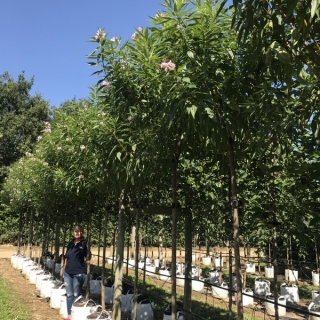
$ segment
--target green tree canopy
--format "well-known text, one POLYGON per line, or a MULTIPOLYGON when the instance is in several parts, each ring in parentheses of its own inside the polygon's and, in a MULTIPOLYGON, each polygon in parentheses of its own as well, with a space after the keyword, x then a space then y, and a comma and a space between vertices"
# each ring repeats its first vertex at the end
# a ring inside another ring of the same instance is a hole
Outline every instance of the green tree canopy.
POLYGON ((33 83, 33 77, 29 80, 25 78, 23 71, 16 81, 6 72, 0 76, 0 183, 2 182, 7 173, 7 168, 27 152, 31 152, 39 134, 44 129, 45 123, 48 119, 49 111, 49 104, 38 94, 31 96, 30 93, 33 83))

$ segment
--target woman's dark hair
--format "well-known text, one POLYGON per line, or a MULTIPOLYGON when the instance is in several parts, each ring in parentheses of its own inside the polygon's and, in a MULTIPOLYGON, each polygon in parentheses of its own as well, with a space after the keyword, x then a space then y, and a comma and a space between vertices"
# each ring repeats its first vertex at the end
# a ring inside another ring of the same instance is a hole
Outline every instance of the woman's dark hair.
POLYGON ((77 224, 76 224, 73 229, 75 231, 81 231, 79 232, 83 233, 83 229, 81 225, 77 224))

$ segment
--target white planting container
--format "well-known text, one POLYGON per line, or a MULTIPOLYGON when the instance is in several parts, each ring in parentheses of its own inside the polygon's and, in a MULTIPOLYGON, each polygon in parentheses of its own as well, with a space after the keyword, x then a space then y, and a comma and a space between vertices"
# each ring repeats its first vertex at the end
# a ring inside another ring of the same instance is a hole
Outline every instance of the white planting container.
POLYGON ((274 277, 274 267, 272 266, 270 267, 265 267, 265 278, 273 279, 274 277))
POLYGON ((153 277, 155 276, 156 268, 156 266, 154 265, 148 264, 150 265, 146 265, 146 275, 153 277))
POLYGON ((255 280, 255 294, 265 296, 270 293, 270 282, 269 280, 257 277, 255 280))
POLYGON ((160 268, 159 271, 159 279, 166 282, 171 282, 171 271, 170 269, 160 268))
POLYGON ((184 287, 185 283, 185 275, 183 274, 177 274, 176 277, 176 282, 177 286, 179 286, 184 287))
POLYGON ((213 283, 218 283, 219 281, 219 275, 220 277, 219 271, 215 269, 211 269, 209 272, 210 278, 210 282, 213 283))
POLYGON ((319 273, 317 271, 313 270, 312 273, 312 280, 313 286, 319 286, 319 273))
POLYGON ((298 272, 297 270, 285 269, 285 280, 291 282, 298 282, 298 272))
POLYGON ((283 296, 285 297, 287 302, 293 303, 294 302, 298 303, 299 301, 299 297, 298 286, 294 285, 296 284, 288 285, 285 283, 283 283, 280 287, 281 292, 281 296, 283 296))
MULTIPOLYGON (((273 316, 275 315, 275 310, 274 297, 270 294, 269 293, 266 297, 265 305, 266 311, 268 315, 273 316)), ((281 317, 285 316, 286 312, 286 300, 284 296, 280 296, 278 299, 278 313, 279 317, 281 317)))
POLYGON ((228 298, 228 286, 224 281, 221 285, 217 284, 212 286, 212 293, 213 297, 218 297, 216 298, 224 299, 228 298))
POLYGON ((50 298, 53 287, 57 286, 61 282, 57 280, 53 277, 50 277, 52 278, 44 279, 41 283, 40 296, 44 298, 50 298))
POLYGON ((205 257, 203 257, 202 260, 202 264, 206 266, 210 266, 211 264, 211 257, 209 256, 205 257))
POLYGON ((320 320, 320 305, 316 304, 313 302, 312 301, 308 307, 308 311, 311 313, 314 313, 311 315, 310 313, 309 317, 309 320, 320 320))
POLYGON ((198 277, 200 278, 192 279, 192 289, 193 291, 202 292, 204 288, 204 279, 202 277, 198 277))
POLYGON ((313 290, 311 291, 312 295, 312 302, 314 302, 314 304, 320 305, 320 298, 319 291, 315 290, 313 290))
POLYGON ((62 296, 66 294, 66 290, 63 284, 58 288, 52 288, 51 292, 50 301, 50 307, 56 309, 60 309, 61 302, 62 298, 62 296))
POLYGON ((220 255, 216 255, 218 256, 215 256, 215 266, 216 268, 221 267, 223 267, 223 257, 220 258, 220 255))
POLYGON ((255 264, 251 262, 247 262, 246 265, 246 272, 249 273, 255 273, 255 264))

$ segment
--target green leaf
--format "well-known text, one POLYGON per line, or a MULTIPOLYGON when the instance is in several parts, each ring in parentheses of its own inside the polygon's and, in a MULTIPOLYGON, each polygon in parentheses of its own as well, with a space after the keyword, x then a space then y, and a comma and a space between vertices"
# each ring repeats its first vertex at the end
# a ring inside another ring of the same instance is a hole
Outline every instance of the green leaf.
POLYGON ((181 81, 187 82, 185 83, 190 83, 190 78, 186 77, 185 77, 181 79, 183 80, 181 81))
POLYGON ((291 61, 289 53, 284 49, 280 47, 279 47, 275 49, 277 53, 277 58, 282 62, 288 64, 290 64, 290 60, 291 61))
POLYGON ((118 160, 121 161, 121 152, 118 152, 116 156, 117 156, 118 160))
POLYGON ((193 105, 192 106, 187 108, 188 113, 190 114, 191 112, 192 117, 195 118, 195 114, 197 110, 197 106, 193 105))
POLYGON ((316 12, 318 5, 318 0, 312 0, 311 5, 311 18, 310 16, 311 20, 314 16, 316 12))
POLYGON ((194 58, 194 53, 192 51, 188 51, 187 54, 189 58, 194 58))

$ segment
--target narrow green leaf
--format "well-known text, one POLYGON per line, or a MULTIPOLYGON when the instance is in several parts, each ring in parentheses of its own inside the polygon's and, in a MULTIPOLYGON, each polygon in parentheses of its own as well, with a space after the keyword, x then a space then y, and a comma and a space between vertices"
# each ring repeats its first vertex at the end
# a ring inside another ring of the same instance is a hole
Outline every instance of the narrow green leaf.
POLYGON ((314 16, 316 12, 318 5, 318 0, 312 0, 311 5, 311 18, 310 16, 311 20, 314 16))
POLYGON ((194 53, 192 51, 188 51, 187 54, 189 58, 194 58, 194 53))

